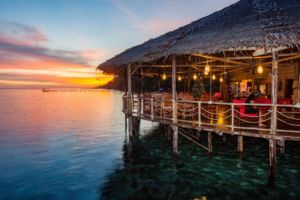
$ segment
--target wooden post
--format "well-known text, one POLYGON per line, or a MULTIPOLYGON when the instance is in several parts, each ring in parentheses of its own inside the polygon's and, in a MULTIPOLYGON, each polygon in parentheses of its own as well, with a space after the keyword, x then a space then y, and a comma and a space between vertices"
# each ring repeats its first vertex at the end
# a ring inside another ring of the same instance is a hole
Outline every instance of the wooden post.
POLYGON ((132 116, 132 93, 131 70, 131 65, 130 62, 127 66, 127 90, 128 104, 127 109, 128 107, 128 114, 127 112, 128 118, 128 128, 129 136, 132 136, 133 132, 132 125, 133 127, 132 116))
POLYGON ((212 133, 210 132, 208 132, 208 144, 209 154, 213 153, 212 152, 212 133))
POLYGON ((278 81, 278 52, 274 52, 273 50, 272 55, 272 59, 273 57, 272 64, 272 107, 271 124, 271 134, 276 134, 277 124, 277 105, 278 81))
POLYGON ((285 153, 285 140, 283 139, 279 140, 277 140, 277 144, 279 148, 280 153, 283 154, 285 153))
POLYGON ((238 153, 238 157, 241 158, 244 150, 243 145, 243 136, 238 136, 238 145, 237 149, 238 153))
POLYGON ((276 140, 274 139, 270 139, 269 142, 269 179, 272 183, 275 179, 276 167, 276 140))
MULTIPOLYGON (((278 76, 278 52, 273 51, 272 54, 272 101, 272 105, 271 124, 271 134, 274 135, 276 134, 277 124, 277 104, 278 76)), ((276 140, 274 139, 270 139, 269 142, 269 176, 270 180, 275 180, 276 162, 276 140)))
POLYGON ((173 151, 176 156, 178 153, 178 134, 177 117, 177 103, 176 98, 177 100, 176 82, 176 56, 174 55, 172 55, 172 99, 173 117, 173 151))
POLYGON ((198 124, 199 130, 201 127, 201 103, 202 102, 198 101, 198 124))
POLYGON ((234 117, 235 114, 234 109, 234 105, 232 102, 231 107, 231 116, 232 114, 231 119, 231 131, 234 132, 234 123, 235 115, 234 117))
POLYGON ((151 109, 150 107, 151 111, 151 121, 155 120, 154 119, 154 101, 152 97, 150 100, 150 105, 151 109))

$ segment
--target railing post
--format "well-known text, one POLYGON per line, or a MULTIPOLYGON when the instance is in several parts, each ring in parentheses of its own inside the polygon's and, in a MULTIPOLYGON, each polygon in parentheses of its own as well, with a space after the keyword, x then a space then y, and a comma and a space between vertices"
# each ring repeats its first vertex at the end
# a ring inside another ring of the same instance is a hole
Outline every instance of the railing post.
POLYGON ((198 105, 198 125, 200 129, 201 126, 201 103, 199 100, 198 105))
POLYGON ((231 129, 233 133, 234 131, 234 122, 235 116, 234 109, 234 105, 232 102, 231 107, 231 116, 232 114, 231 121, 231 129))
POLYGON ((150 99, 151 113, 151 119, 153 122, 154 118, 154 111, 153 98, 150 99))

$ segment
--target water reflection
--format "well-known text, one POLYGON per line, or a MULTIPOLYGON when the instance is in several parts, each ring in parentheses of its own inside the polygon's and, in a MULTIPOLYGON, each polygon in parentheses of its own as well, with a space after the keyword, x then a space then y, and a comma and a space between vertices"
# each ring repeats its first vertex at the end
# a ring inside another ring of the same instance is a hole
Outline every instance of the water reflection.
MULTIPOLYGON (((108 180, 104 187, 100 187, 101 194, 101 198, 107 199, 200 199, 204 196, 208 199, 296 199, 300 197, 300 173, 299 148, 297 148, 298 143, 289 143, 287 146, 289 154, 278 156, 277 177, 277 184, 275 188, 268 186, 268 146, 267 141, 255 139, 245 139, 245 154, 242 160, 238 159, 236 155, 236 147, 237 141, 235 137, 227 136, 226 142, 222 141, 222 137, 214 136, 214 154, 211 159, 207 156, 207 152, 180 137, 179 144, 179 161, 175 161, 172 153, 171 142, 166 140, 158 127, 152 130, 142 131, 142 135, 136 144, 131 154, 128 153, 127 147, 124 143, 123 153, 124 151, 123 160, 124 164, 118 168, 108 176, 108 180)), ((203 135, 202 141, 206 140, 204 133, 203 135)))
POLYGON ((0 199, 98 199, 97 189, 103 182, 106 173, 116 167, 122 157, 122 143, 124 139, 124 119, 121 110, 121 93, 105 91, 101 92, 43 93, 39 90, 0 90, 0 169, 1 173, 0 184, 0 199))

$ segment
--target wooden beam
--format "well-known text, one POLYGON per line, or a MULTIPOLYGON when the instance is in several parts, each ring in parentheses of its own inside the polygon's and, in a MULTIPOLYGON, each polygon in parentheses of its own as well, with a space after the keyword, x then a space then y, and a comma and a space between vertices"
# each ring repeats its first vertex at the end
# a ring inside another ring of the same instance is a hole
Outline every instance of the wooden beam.
POLYGON ((267 50, 264 48, 260 48, 255 51, 255 53, 254 51, 252 55, 255 56, 260 56, 268 54, 273 52, 274 51, 278 52, 284 50, 288 48, 289 47, 279 47, 271 50, 267 50))
POLYGON ((251 64, 245 63, 244 63, 236 61, 231 60, 227 58, 223 58, 219 57, 209 56, 201 54, 191 54, 194 56, 202 57, 204 58, 211 59, 227 63, 228 63, 239 65, 248 66, 251 64))
MULTIPOLYGON (((299 59, 300 58, 300 54, 299 54, 285 58, 281 59, 278 60, 278 64, 279 63, 292 60, 299 59)), ((272 61, 268 62, 266 62, 262 63, 263 66, 270 65, 274 62, 272 61)))

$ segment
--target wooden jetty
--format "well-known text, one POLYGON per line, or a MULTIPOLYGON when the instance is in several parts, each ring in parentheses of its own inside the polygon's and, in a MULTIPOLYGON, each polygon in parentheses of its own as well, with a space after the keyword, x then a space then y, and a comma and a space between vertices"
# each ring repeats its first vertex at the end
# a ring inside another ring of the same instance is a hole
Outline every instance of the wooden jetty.
POLYGON ((300 12, 294 11, 300 9, 300 1, 290 0, 285 1, 267 0, 242 0, 232 5, 211 15, 173 31, 134 47, 99 65, 100 69, 106 72, 113 72, 124 76, 127 83, 127 90, 123 98, 123 108, 128 124, 129 134, 133 135, 138 132, 139 120, 144 120, 157 122, 167 127, 166 134, 172 133, 174 154, 178 155, 178 134, 195 143, 209 152, 213 152, 212 142, 213 134, 222 135, 230 134, 238 137, 237 151, 241 154, 244 150, 243 137, 253 137, 269 140, 269 179, 275 179, 277 147, 283 153, 285 141, 300 141, 300 84, 299 80, 300 74, 300 12), (197 135, 189 134, 189 130, 206 131, 207 135, 208 145, 206 146, 197 142, 197 135), (202 83, 210 91, 195 98, 193 89, 198 81, 202 83), (250 98, 254 91, 265 94, 258 102, 250 98), (219 98, 214 95, 217 89, 224 98, 219 98), (172 92, 163 92, 159 91, 162 86, 167 91, 170 87, 172 92), (251 107, 255 112, 244 112, 251 107), (148 88, 144 88, 148 79, 148 88), (153 84, 156 85, 156 93, 153 88, 153 84), (242 98, 234 98, 237 94, 242 98), (153 81, 149 86, 149 79, 153 81))
POLYGON ((41 90, 42 92, 47 93, 51 93, 66 92, 96 92, 103 91, 103 89, 86 89, 72 88, 74 89, 70 88, 66 89, 61 88, 53 89, 45 89, 45 88, 41 90))

